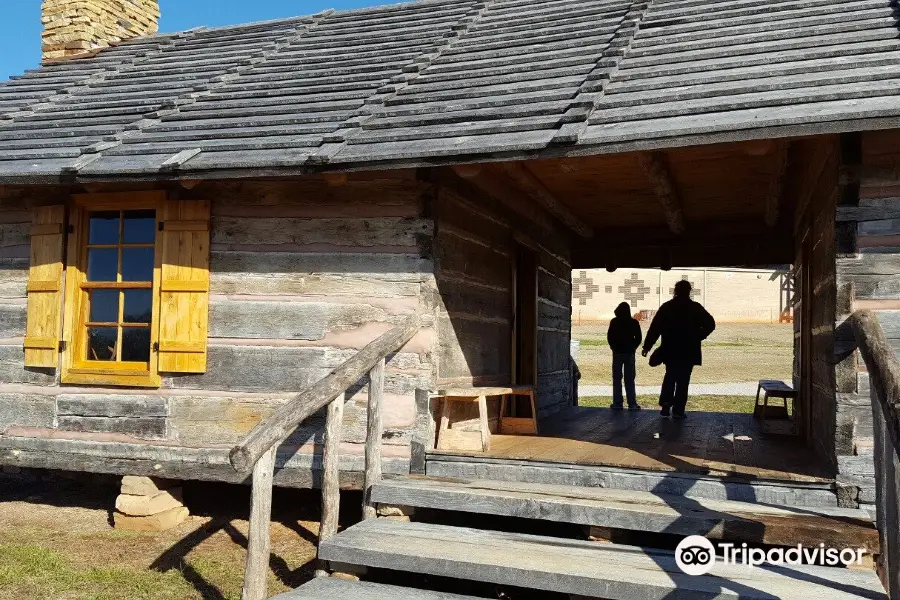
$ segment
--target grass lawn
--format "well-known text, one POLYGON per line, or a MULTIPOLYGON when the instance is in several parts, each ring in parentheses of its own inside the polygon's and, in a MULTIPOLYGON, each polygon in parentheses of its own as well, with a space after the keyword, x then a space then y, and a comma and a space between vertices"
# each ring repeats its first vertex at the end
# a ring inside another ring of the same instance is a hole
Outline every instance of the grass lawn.
MULTIPOLYGON (((687 407, 688 412, 716 412, 739 413, 752 413, 755 399, 754 397, 727 396, 719 396, 706 395, 702 396, 690 396, 687 407)), ((606 397, 583 397, 579 399, 579 406, 594 407, 609 407, 612 398, 606 397)), ((647 410, 658 409, 658 396, 638 396, 638 404, 647 410)))
MULTIPOLYGON (((697 384, 743 382, 749 382, 761 379, 780 379, 789 381, 792 375, 793 359, 793 327, 789 324, 739 324, 725 323, 720 325, 703 346, 704 366, 695 369, 692 382, 697 384)), ((573 338, 581 343, 578 362, 582 375, 581 384, 611 385, 611 368, 612 356, 606 340, 607 324, 573 326, 573 338)), ((650 368, 646 360, 638 354, 637 369, 637 385, 661 385, 664 368, 650 368)), ((644 334, 650 324, 641 323, 644 334)))
MULTIPOLYGON (((109 524, 109 510, 116 496, 116 487, 86 484, 73 480, 25 483, 0 477, 0 600, 240 600, 242 586, 249 503, 248 487, 205 485, 192 493, 185 487, 186 502, 191 502, 191 495, 202 500, 193 502, 199 514, 172 530, 156 534, 132 533, 114 529, 109 524)), ((309 580, 313 573, 318 515, 304 514, 296 507, 309 507, 317 513, 318 495, 303 495, 291 490, 279 500, 279 489, 275 494, 276 521, 272 526, 272 570, 269 574, 269 596, 284 592, 309 580)))

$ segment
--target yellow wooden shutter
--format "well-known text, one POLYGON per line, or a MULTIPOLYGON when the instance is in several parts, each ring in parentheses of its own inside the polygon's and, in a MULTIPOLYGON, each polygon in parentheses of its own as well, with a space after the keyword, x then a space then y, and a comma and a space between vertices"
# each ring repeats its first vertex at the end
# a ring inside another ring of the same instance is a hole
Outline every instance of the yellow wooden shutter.
POLYGON ((206 371, 207 353, 209 279, 210 201, 186 200, 166 200, 162 211, 160 239, 161 256, 159 330, 159 357, 158 368, 160 372, 202 373, 206 371))
POLYGON ((58 365, 62 296, 63 254, 65 231, 65 205, 37 207, 33 212, 29 277, 27 285, 27 321, 24 345, 25 366, 54 368, 58 365))

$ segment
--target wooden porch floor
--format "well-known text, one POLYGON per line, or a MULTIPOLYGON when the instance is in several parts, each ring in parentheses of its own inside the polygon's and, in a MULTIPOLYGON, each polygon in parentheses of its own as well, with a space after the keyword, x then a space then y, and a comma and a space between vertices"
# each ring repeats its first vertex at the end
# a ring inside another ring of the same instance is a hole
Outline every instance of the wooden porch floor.
POLYGON ((663 420, 652 406, 638 412, 618 411, 602 408, 573 407, 541 422, 541 436, 493 435, 491 451, 473 456, 586 465, 598 465, 656 471, 677 472, 717 476, 804 482, 827 482, 833 480, 816 455, 798 439, 762 437, 757 421, 748 414, 691 412, 686 421, 663 420))

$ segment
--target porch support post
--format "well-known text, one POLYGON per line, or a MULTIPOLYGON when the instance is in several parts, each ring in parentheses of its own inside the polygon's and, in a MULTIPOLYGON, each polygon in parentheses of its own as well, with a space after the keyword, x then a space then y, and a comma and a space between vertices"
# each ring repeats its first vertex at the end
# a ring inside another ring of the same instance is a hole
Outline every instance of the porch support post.
POLYGON ((666 163, 665 155, 660 152, 645 152, 637 154, 637 158, 641 168, 649 180, 661 206, 665 213, 667 223, 671 232, 677 235, 685 234, 686 228, 684 216, 679 195, 666 163))

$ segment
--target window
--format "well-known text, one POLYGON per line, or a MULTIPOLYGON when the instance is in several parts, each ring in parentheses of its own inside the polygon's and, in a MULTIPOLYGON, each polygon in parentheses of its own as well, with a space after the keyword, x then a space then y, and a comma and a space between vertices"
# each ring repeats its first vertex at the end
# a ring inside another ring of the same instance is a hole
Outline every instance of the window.
POLYGON ((70 252, 74 251, 67 274, 71 279, 67 301, 71 302, 70 340, 65 349, 68 359, 63 374, 63 383, 99 383, 155 386, 159 384, 154 346, 157 342, 159 301, 159 279, 160 269, 158 243, 160 206, 158 202, 137 201, 115 209, 105 203, 84 200, 72 222, 80 231, 71 231, 70 252))
POLYGON ((206 370, 209 278, 209 201, 168 199, 164 192, 137 192, 133 193, 76 195, 72 205, 35 208, 32 230, 25 351, 25 366, 56 368, 62 355, 61 383, 155 387, 161 385, 161 372, 202 373, 206 370), (60 313, 65 321, 60 339, 60 313), (63 265, 63 247, 67 248, 65 269, 63 265))
POLYGON ((102 361, 147 364, 150 358, 155 258, 156 210, 126 210, 122 211, 100 211, 88 213, 88 243, 86 247, 87 273, 80 286, 87 305, 87 319, 85 337, 87 341, 86 361, 102 361))

